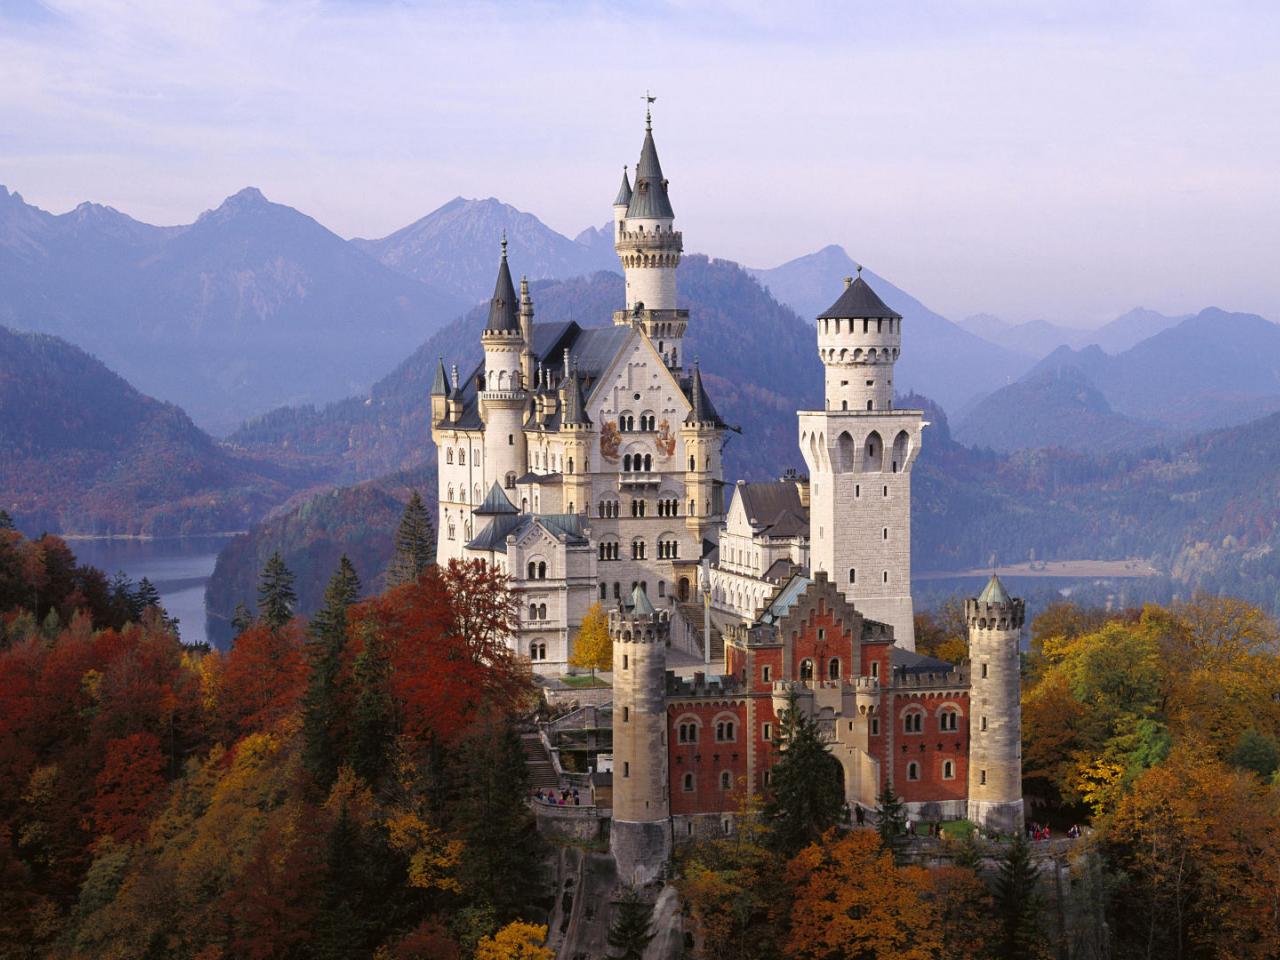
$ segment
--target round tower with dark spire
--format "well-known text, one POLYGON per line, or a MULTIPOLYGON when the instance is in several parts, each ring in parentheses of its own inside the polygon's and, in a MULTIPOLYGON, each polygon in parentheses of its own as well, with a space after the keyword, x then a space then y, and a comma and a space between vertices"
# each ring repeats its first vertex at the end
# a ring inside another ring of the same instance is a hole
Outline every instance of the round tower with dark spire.
MULTIPOLYGON (((485 428, 484 450, 485 454, 484 475, 486 481, 496 481, 506 486, 525 472, 526 445, 523 429, 528 396, 523 369, 527 349, 521 322, 521 306, 518 302, 507 259, 507 243, 504 236, 498 274, 487 323, 482 335, 484 358, 483 383, 478 395, 479 412, 485 428)), ((528 322, 532 322, 532 306, 528 304, 528 322)))
POLYGON ((1023 599, 1011 598, 995 574, 978 597, 965 602, 971 667, 968 818, 985 829, 1012 834, 1023 830, 1024 810, 1022 791, 1020 703, 1020 640, 1026 612, 1023 599))
POLYGON ((657 612, 640 586, 635 588, 628 602, 610 613, 609 628, 613 643, 613 805, 610 844, 622 883, 639 887, 657 878, 670 858, 672 849, 666 735, 665 674, 669 622, 667 612, 657 612))
POLYGON ((637 325, 646 331, 668 368, 679 369, 683 361, 683 339, 688 325, 688 310, 677 309, 676 272, 682 252, 682 234, 674 229, 674 214, 653 137, 651 115, 647 110, 645 134, 640 158, 636 166, 634 185, 630 184, 624 171, 623 183, 614 204, 615 224, 615 247, 624 270, 626 289, 626 309, 614 313, 615 325, 637 325))
POLYGON ((681 507, 686 526, 699 543, 713 538, 723 513, 717 481, 722 477, 721 450, 724 425, 704 387, 699 366, 696 362, 689 380, 690 411, 681 427, 681 435, 687 460, 685 474, 685 502, 681 507))

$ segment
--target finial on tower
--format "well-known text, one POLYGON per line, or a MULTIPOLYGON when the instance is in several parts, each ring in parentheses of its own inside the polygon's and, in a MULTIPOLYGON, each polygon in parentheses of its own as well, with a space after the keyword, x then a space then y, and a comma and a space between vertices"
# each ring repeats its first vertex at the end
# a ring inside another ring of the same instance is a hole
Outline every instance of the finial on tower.
POLYGON ((504 262, 507 258, 507 249, 508 243, 505 229, 503 229, 500 243, 501 247, 501 257, 504 262))
POLYGON ((859 277, 860 277, 863 267, 861 264, 857 264, 856 267, 856 271, 859 277))
POLYGON ((657 97, 655 95, 651 95, 647 89, 643 98, 646 102, 646 131, 651 131, 651 104, 656 101, 657 97))

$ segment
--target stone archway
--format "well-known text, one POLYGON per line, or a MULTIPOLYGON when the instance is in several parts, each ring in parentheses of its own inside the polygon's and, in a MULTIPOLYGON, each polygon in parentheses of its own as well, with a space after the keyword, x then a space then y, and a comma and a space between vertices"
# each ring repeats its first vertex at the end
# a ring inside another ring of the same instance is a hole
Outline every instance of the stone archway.
POLYGON ((681 577, 678 586, 678 598, 680 602, 688 602, 690 598, 690 581, 688 577, 681 577))

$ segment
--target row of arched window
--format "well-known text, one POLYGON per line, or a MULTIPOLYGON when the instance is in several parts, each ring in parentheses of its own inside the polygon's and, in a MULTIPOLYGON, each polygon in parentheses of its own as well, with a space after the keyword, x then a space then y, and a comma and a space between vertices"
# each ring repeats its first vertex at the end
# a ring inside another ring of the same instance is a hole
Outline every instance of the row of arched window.
POLYGON ((530 603, 528 610, 528 619, 532 621, 539 620, 547 620, 547 606, 545 603, 539 604, 530 603))
MULTIPOLYGON (((955 778, 955 762, 952 760, 943 760, 941 767, 941 775, 943 780, 950 780, 955 778)), ((921 780, 921 768, 919 763, 913 761, 907 764, 907 780, 912 782, 921 780)))
POLYGON ((652 454, 625 454, 623 460, 623 466, 624 472, 652 472, 652 454))
POLYGON ((679 514, 679 500, 675 498, 663 498, 658 501, 658 516, 663 517, 677 517, 679 514))
MULTIPOLYGON (((693 773, 686 772, 683 776, 682 781, 682 789, 686 792, 694 792, 696 789, 696 780, 693 773)), ((721 791, 730 791, 732 788, 732 777, 730 771, 722 771, 719 775, 719 783, 721 791)))
MULTIPOLYGON (((602 581, 599 585, 599 599, 604 600, 609 599, 610 585, 602 581)), ((622 584, 618 582, 612 582, 612 596, 614 600, 622 599, 622 584)), ((647 581, 633 581, 628 592, 628 596, 638 585, 647 595, 647 581)), ((657 585, 657 595, 661 598, 666 596, 666 581, 659 581, 657 585)))
MULTIPOLYGON (((458 465, 466 465, 467 451, 465 447, 458 447, 456 453, 456 461, 458 465)), ((445 455, 446 464, 455 464, 455 452, 453 447, 446 448, 445 455)), ((473 461, 479 462, 479 450, 474 450, 473 461)))
POLYGON ((678 542, 675 540, 658 540, 658 559, 678 559, 678 542))
MULTIPOLYGON (((920 708, 908 708, 902 716, 904 734, 919 734, 924 732, 923 726, 925 714, 924 710, 920 708)), ((954 732, 958 730, 960 714, 957 708, 951 707, 944 707, 938 714, 938 729, 943 732, 954 732)))
MULTIPOLYGON (((457 495, 457 501, 455 501, 455 488, 453 484, 448 484, 446 490, 446 501, 468 503, 467 496, 467 489, 464 484, 456 489, 457 495)), ((482 502, 481 489, 477 483, 472 490, 472 498, 471 503, 478 505, 482 502)))
MULTIPOLYGON (((799 674, 801 680, 814 680, 815 664, 814 660, 807 658, 800 661, 799 674)), ((841 677, 841 665, 840 658, 836 657, 830 659, 827 664, 826 671, 826 679, 837 680, 841 677)))
POLYGON ((530 659, 536 661, 545 660, 547 655, 545 642, 533 641, 530 645, 530 659))
POLYGON ((527 565, 527 579, 546 579, 547 571, 547 565, 545 561, 529 561, 527 565))
MULTIPOLYGON (((635 432, 637 428, 637 420, 635 416, 630 414, 623 414, 618 417, 618 428, 620 432, 635 432)), ((652 432, 656 430, 656 416, 651 414, 641 414, 638 421, 638 430, 642 432, 652 432)))
MULTIPOLYGON (((699 739, 699 730, 700 724, 696 721, 691 721, 680 722, 677 727, 677 743, 697 743, 699 739)), ((715 729, 715 741, 723 743, 736 741, 736 722, 732 719, 721 719, 716 722, 715 729)))
POLYGON ((618 501, 613 501, 601 500, 598 505, 598 516, 601 518, 618 518, 620 510, 620 505, 618 501))
POLYGON ((599 560, 604 561, 615 561, 620 559, 620 544, 615 540, 610 542, 601 542, 598 547, 599 556, 599 560))

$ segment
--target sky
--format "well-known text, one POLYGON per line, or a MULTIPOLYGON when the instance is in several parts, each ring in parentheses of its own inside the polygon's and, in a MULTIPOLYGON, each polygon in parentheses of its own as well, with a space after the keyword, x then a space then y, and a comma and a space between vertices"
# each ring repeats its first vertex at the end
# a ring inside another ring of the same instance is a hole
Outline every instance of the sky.
POLYGON ((185 223, 247 184, 310 215, 343 236, 382 237, 457 196, 501 198, 569 235, 607 220, 622 168, 639 155, 646 90, 655 94, 654 131, 686 249, 766 268, 837 242, 857 259, 953 320, 978 312, 1091 327, 1139 305, 1177 315, 1212 305, 1280 318, 1280 56, 1280 5, 1272 3, 932 2, 769 3, 699 0, 599 3, 418 3, 371 0, 0 0, 0 182, 54 213, 91 199, 152 223, 185 223))

